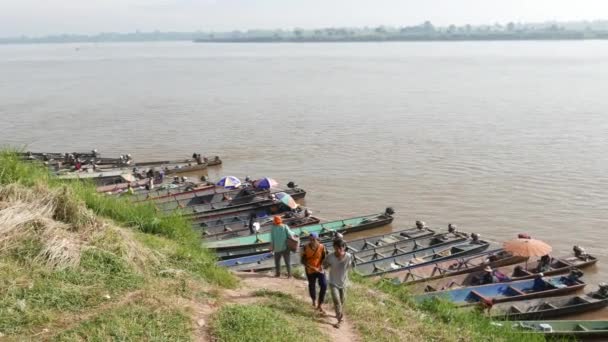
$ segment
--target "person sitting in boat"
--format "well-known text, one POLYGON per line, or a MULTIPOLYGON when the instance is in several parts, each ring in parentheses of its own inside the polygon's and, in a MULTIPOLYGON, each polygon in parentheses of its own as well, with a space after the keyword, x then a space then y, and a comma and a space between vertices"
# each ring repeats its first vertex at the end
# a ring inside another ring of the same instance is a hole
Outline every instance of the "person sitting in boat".
POLYGON ((484 273, 483 274, 480 278, 479 281, 479 285, 491 284, 495 282, 494 276, 493 275, 493 271, 491 267, 490 266, 486 266, 484 269, 484 273))
POLYGON ((232 196, 231 198, 227 193, 224 193, 222 196, 222 201, 228 201, 232 200, 232 196))
POLYGON ((204 164, 203 163, 203 162, 201 154, 197 154, 195 159, 198 165, 204 164))
POLYGON ((548 254, 543 256, 542 256, 538 263, 537 273, 538 272, 545 272, 549 270, 550 268, 551 258, 548 254))
POLYGON ((533 288, 537 290, 541 290, 545 288, 547 285, 547 283, 544 278, 544 274, 542 273, 538 273, 538 274, 534 279, 533 288))

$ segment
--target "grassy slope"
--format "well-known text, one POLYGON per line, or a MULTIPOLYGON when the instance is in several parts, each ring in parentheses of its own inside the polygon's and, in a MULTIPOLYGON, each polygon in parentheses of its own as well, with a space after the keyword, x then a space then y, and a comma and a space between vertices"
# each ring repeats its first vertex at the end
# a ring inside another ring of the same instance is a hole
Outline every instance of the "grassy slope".
POLYGON ((50 177, 45 169, 29 163, 20 162, 13 154, 0 152, 0 202, 3 210, 0 216, 0 334, 19 338, 37 338, 67 340, 77 340, 83 338, 105 340, 109 338, 140 340, 190 340, 193 332, 192 307, 210 297, 213 287, 235 287, 238 281, 226 270, 216 267, 214 257, 201 246, 198 238, 187 221, 178 216, 160 216, 151 205, 134 205, 125 199, 110 198, 97 194, 92 186, 84 183, 62 183, 50 177))

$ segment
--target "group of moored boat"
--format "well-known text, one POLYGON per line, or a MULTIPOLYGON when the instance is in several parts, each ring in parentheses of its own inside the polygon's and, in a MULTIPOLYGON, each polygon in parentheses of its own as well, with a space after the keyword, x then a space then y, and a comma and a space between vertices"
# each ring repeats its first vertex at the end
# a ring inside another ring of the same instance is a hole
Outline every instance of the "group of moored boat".
MULTIPOLYGON (((218 264, 239 271, 267 272, 275 266, 269 247, 272 216, 279 215, 304 244, 312 233, 316 233, 331 253, 334 238, 343 238, 354 258, 354 270, 364 277, 385 278, 400 286, 406 286, 416 302, 431 300, 446 300, 453 303, 458 310, 478 310, 500 324, 509 324, 525 332, 558 336, 567 335, 608 337, 608 321, 563 321, 548 320, 608 307, 608 285, 602 284, 591 292, 579 294, 586 286, 582 271, 596 264, 598 259, 575 245, 574 255, 555 256, 541 264, 534 259, 517 255, 481 238, 478 234, 461 232, 450 224, 446 230, 428 227, 418 220, 415 226, 378 235, 352 239, 351 234, 384 226, 392 222, 395 212, 389 207, 383 212, 323 222, 311 214, 310 210, 293 203, 306 196, 306 192, 291 181, 284 190, 274 186, 259 186, 268 183, 247 179, 243 182, 231 176, 231 182, 190 181, 183 177, 165 178, 167 174, 204 169, 208 166, 221 164, 219 157, 205 158, 195 153, 192 159, 137 163, 128 155, 112 158, 102 158, 95 150, 88 153, 22 153, 22 159, 43 162, 62 179, 89 179, 99 185, 98 190, 111 196, 127 196, 133 203, 150 203, 160 211, 177 213, 190 218, 193 229, 200 232, 203 245, 215 251, 219 259, 218 264), (487 283, 489 273, 491 281, 487 283)), ((291 257, 292 264, 299 264, 299 258, 291 257)))
MULTIPOLYGON (((608 306, 608 285, 600 284, 597 290, 584 294, 575 294, 586 287, 581 271, 596 264, 598 258, 587 254, 578 246, 574 248, 574 255, 552 257, 549 263, 541 268, 539 262, 526 257, 518 256, 499 248, 489 249, 492 244, 479 238, 478 234, 468 234, 457 230, 451 224, 446 232, 419 224, 415 227, 399 230, 390 233, 347 241, 348 251, 354 255, 354 269, 364 277, 389 278, 393 283, 408 287, 416 302, 438 299, 450 301, 460 310, 478 310, 494 320, 515 321, 513 325, 528 332, 545 333, 549 335, 595 335, 608 336, 608 330, 600 330, 608 325, 600 321, 587 321, 571 324, 566 321, 541 321, 600 309, 608 306), (494 279, 492 283, 480 285, 483 275, 491 271, 494 279), (573 325, 576 329, 566 330, 573 325)), ((272 253, 268 249, 269 233, 253 233, 245 231, 238 235, 217 239, 211 236, 205 239, 205 245, 216 251, 220 260, 217 264, 238 271, 266 272, 274 268, 272 253)), ((346 239, 351 230, 361 231, 391 222, 394 214, 389 208, 385 213, 299 227, 293 230, 305 242, 308 235, 314 232, 319 234, 321 241, 331 253, 333 237, 341 232, 346 239)), ((291 258, 294 265, 299 263, 299 258, 291 258)))
POLYGON ((163 184, 165 176, 199 171, 211 166, 220 165, 222 161, 219 156, 209 157, 204 157, 197 153, 192 154, 192 158, 174 160, 148 161, 136 162, 129 153, 118 157, 102 157, 96 149, 89 152, 73 152, 67 153, 47 152, 24 152, 19 155, 24 160, 41 162, 48 166, 50 170, 60 178, 65 180, 78 179, 87 179, 93 181, 96 185, 108 188, 104 192, 127 190, 127 184, 144 187, 155 184, 163 184))

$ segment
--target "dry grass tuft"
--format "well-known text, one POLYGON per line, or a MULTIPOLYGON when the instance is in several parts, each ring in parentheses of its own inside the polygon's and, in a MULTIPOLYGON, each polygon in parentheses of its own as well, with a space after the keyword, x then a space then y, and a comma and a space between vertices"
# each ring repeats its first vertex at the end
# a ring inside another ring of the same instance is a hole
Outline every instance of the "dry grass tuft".
POLYGON ((114 253, 129 263, 141 269, 146 265, 154 265, 159 264, 159 257, 152 251, 140 245, 129 231, 112 226, 98 219, 68 188, 64 187, 55 190, 51 190, 43 186, 37 186, 29 188, 16 184, 0 187, 0 252, 19 248, 25 240, 36 241, 40 248, 34 259, 55 269, 78 266, 82 252, 85 248, 100 247, 114 253))

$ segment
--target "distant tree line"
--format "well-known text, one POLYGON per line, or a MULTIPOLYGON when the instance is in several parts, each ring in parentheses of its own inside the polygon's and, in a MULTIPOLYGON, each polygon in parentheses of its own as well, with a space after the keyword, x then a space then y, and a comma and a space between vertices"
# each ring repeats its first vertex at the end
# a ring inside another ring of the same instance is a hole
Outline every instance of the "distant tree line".
POLYGON ((0 38, 0 43, 67 43, 90 42, 127 42, 172 41, 221 42, 346 42, 369 41, 449 41, 472 40, 533 40, 588 39, 608 39, 608 20, 595 21, 529 23, 519 23, 511 22, 504 24, 482 25, 463 25, 435 26, 429 20, 418 25, 398 27, 386 26, 355 28, 346 27, 334 28, 307 29, 297 28, 290 30, 279 29, 273 30, 256 30, 221 32, 162 32, 104 33, 89 35, 66 34, 40 37, 26 37, 0 38))

